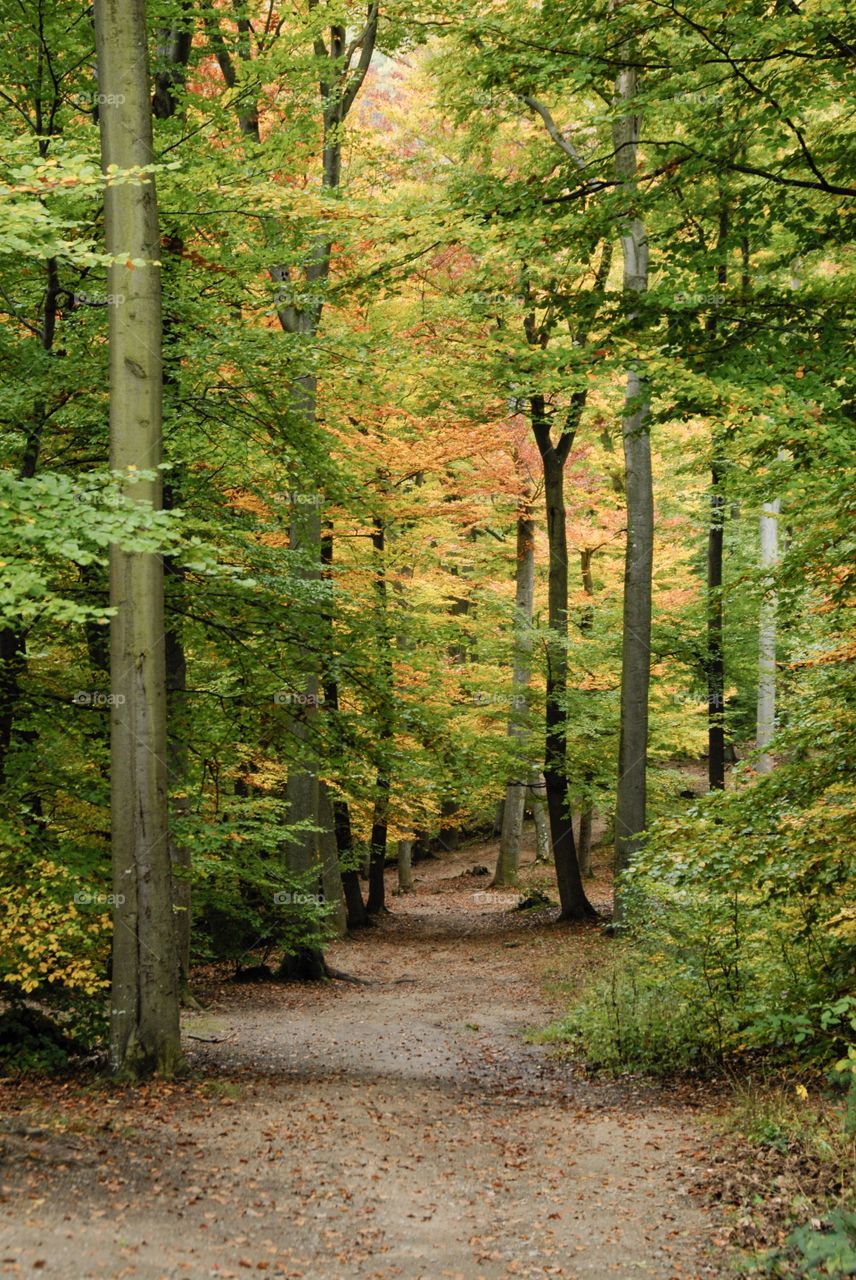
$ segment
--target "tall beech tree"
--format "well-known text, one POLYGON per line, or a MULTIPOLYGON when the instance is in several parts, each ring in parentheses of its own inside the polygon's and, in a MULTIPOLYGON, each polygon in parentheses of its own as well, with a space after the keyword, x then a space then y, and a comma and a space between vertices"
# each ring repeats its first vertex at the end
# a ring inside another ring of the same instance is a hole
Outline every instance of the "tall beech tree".
MULTIPOLYGON (((159 555, 112 546, 110 558, 111 644, 111 744, 113 887, 115 896, 112 977, 110 1065, 115 1074, 136 1078, 154 1073, 170 1077, 181 1067, 178 975, 168 828, 163 562, 159 555)), ((154 173, 145 5, 142 0, 97 0, 95 11, 102 161, 107 181, 104 207, 109 289, 116 302, 109 314, 110 404, 110 461, 113 471, 126 478, 125 498, 157 510, 162 507, 162 331, 158 212, 154 173)))
MULTIPOLYGON (((622 425, 627 513, 627 531, 624 588, 620 728, 615 828, 615 867, 618 874, 625 869, 646 825, 648 730, 648 702, 650 675, 654 509, 651 459, 648 385, 639 355, 631 350, 626 379, 625 414, 622 425)), ((616 79, 616 117, 613 129, 616 177, 626 204, 620 215, 626 324, 631 343, 640 325, 640 299, 648 290, 648 241, 646 227, 638 212, 637 160, 640 126, 637 98, 637 74, 632 41, 626 40, 621 51, 623 64, 616 79)), ((621 892, 616 895, 616 917, 622 917, 621 892)))

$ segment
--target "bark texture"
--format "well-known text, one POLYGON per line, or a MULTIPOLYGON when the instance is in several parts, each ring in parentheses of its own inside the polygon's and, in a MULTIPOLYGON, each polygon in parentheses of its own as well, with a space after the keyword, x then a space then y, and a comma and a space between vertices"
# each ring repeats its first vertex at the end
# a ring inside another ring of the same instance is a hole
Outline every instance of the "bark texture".
POLYGON ((777 500, 764 505, 760 521, 760 547, 761 565, 765 580, 759 625, 759 678, 758 683, 756 744, 759 754, 756 766, 760 773, 769 773, 773 767, 773 759, 768 750, 775 730, 776 701, 776 623, 777 601, 773 579, 779 556, 778 521, 781 502, 777 500))
POLYGON ((517 880, 527 787, 526 773, 528 764, 523 748, 527 735, 525 716, 532 661, 532 627, 535 577, 534 542, 535 527, 530 504, 526 502, 518 514, 516 548, 516 579, 512 694, 513 702, 508 728, 508 735, 518 747, 512 776, 506 784, 506 795, 503 807, 499 852, 493 883, 498 886, 515 884, 517 880))
MULTIPOLYGON (((653 536, 653 491, 649 432, 648 388, 640 363, 634 358, 627 372, 623 434, 627 528, 624 588, 620 733, 615 833, 615 871, 621 873, 640 844, 646 821, 646 804, 653 536)), ((636 179, 639 119, 631 107, 637 91, 636 69, 626 64, 617 76, 616 97, 624 111, 615 122, 613 136, 616 159, 616 175, 627 202, 620 239, 623 256, 623 289, 628 309, 628 323, 631 334, 639 323, 638 300, 648 289, 648 246, 645 226, 635 210, 638 196, 636 179)), ((620 889, 616 891, 615 916, 619 922, 624 911, 620 889)))
MULTIPOLYGON (((178 977, 168 836, 163 566, 159 556, 113 548, 110 557, 110 595, 115 614, 111 624, 111 737, 113 885, 115 897, 111 1011, 110 1063, 113 1073, 135 1078, 155 1073, 171 1077, 181 1065, 178 977)), ((154 470, 156 476, 126 486, 128 500, 162 507, 160 474, 162 423, 161 301, 157 199, 153 175, 147 174, 140 183, 114 182, 105 192, 106 250, 117 259, 108 271, 108 290, 125 301, 109 309, 111 468, 126 476, 154 470)), ((103 167, 129 171, 153 164, 145 5, 141 0, 97 0, 95 12, 99 89, 105 104, 99 112, 103 167)))

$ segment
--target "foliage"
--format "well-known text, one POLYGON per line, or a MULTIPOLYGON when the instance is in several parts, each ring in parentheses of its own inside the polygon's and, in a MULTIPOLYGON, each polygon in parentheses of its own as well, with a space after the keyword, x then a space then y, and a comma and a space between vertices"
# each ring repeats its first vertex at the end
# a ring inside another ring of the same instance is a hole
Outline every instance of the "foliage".
POLYGON ((696 803, 685 816, 660 819, 649 831, 648 843, 628 875, 633 909, 611 973, 586 994, 565 1028, 591 1063, 612 1070, 649 1070, 659 1073, 723 1061, 758 1050, 821 1067, 836 1064, 847 1082, 851 1061, 847 1051, 856 1041, 856 998, 853 994, 855 869, 851 854, 856 818, 852 789, 840 780, 852 770, 854 704, 850 671, 823 664, 803 674, 802 717, 780 740, 787 759, 774 774, 696 803))

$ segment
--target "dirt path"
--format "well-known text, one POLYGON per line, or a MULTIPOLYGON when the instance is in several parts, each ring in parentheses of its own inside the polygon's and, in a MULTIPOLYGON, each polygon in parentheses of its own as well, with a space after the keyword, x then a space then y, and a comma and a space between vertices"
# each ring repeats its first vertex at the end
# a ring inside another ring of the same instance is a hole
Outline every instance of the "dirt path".
POLYGON ((330 948, 331 963, 367 980, 369 985, 214 987, 209 1011, 186 1018, 187 1045, 202 1082, 124 1093, 70 1084, 51 1093, 7 1085, 0 1185, 0 1268, 3 1274, 78 1277, 234 1277, 250 1273, 323 1280, 354 1276, 387 1280, 498 1280, 502 1277, 655 1277, 659 1280, 724 1275, 706 1250, 713 1228, 687 1191, 696 1165, 705 1159, 704 1140, 688 1111, 645 1087, 591 1085, 545 1049, 522 1042, 525 1028, 546 1023, 562 1006, 544 996, 544 975, 573 973, 604 945, 591 930, 566 930, 508 909, 514 898, 489 893, 486 878, 460 874, 493 858, 492 848, 473 848, 417 868, 416 893, 391 900, 394 913, 376 930, 330 948))

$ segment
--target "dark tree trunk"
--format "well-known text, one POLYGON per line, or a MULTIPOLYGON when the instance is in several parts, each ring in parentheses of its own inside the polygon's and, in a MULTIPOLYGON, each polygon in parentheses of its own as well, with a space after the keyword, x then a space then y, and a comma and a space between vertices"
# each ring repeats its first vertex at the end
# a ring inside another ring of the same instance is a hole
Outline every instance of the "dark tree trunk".
MULTIPOLYGON (((370 922, 363 898, 358 871, 353 865, 353 839, 349 803, 344 797, 331 797, 335 835, 346 907, 348 929, 356 929, 367 926, 370 922)), ((333 722, 332 738, 338 745, 339 699, 338 683, 328 662, 323 676, 324 712, 333 722)), ((333 562, 334 542, 332 525, 328 522, 323 531, 321 546, 321 560, 324 573, 329 576, 333 562)), ((328 657, 331 663, 334 656, 333 619, 331 615, 325 618, 328 640, 328 657)))
POLYGON ((531 403, 532 423, 543 464, 549 550, 548 611, 550 638, 548 643, 545 729, 546 737, 544 774, 553 854, 560 898, 562 919, 594 919, 598 915, 587 899, 579 867, 568 800, 567 757, 567 722, 565 708, 567 681, 568 574, 566 516, 564 493, 564 467, 574 434, 565 432, 557 449, 552 443, 542 397, 534 396, 531 403))
POLYGON ((709 760, 708 765, 709 786, 711 790, 723 790, 725 785, 724 678, 722 579, 725 501, 721 491, 721 468, 715 459, 711 474, 710 518, 707 565, 708 617, 707 621, 708 741, 709 760))
POLYGON ((369 883, 367 911, 370 916, 386 911, 385 896, 385 869, 387 845, 388 783, 384 777, 377 777, 377 796, 375 804, 370 846, 369 873, 369 883))

